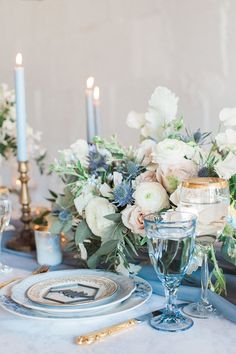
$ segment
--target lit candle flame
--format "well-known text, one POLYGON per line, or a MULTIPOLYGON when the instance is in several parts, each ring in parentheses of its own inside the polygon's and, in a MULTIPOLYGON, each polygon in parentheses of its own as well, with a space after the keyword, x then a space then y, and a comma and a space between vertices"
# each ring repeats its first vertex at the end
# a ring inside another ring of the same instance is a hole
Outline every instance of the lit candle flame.
POLYGON ((16 58, 16 64, 17 66, 21 66, 23 61, 22 54, 21 53, 17 53, 16 58))
POLYGON ((94 89, 93 96, 94 100, 98 101, 100 97, 100 91, 98 86, 94 87, 94 89))
POLYGON ((87 80, 87 89, 92 89, 94 85, 94 77, 89 77, 87 80))

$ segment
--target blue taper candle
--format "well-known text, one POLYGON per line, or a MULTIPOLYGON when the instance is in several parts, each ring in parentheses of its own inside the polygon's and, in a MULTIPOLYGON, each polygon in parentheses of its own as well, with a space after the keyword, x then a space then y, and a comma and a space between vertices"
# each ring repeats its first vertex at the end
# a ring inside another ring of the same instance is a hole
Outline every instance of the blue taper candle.
POLYGON ((89 77, 87 80, 86 98, 86 102, 87 120, 87 140, 90 144, 92 142, 95 135, 95 121, 93 105, 93 91, 94 79, 93 77, 89 77))
POLYGON ((15 85, 16 107, 16 116, 17 138, 17 153, 18 161, 27 161, 28 159, 27 153, 26 132, 26 117, 25 94, 24 71, 22 64, 22 56, 19 52, 16 57, 16 65, 14 73, 15 73, 15 85))
POLYGON ((94 87, 93 98, 94 109, 95 119, 95 135, 100 136, 101 136, 101 122, 100 105, 100 94, 99 87, 97 86, 94 87))

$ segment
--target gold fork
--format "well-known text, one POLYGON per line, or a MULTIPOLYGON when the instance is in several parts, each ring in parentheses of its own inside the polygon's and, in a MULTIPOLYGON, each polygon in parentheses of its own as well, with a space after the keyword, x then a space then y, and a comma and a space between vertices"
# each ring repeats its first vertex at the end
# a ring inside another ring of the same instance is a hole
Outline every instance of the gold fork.
MULTIPOLYGON (((48 265, 45 264, 35 269, 30 275, 35 275, 48 272, 50 268, 48 265)), ((4 282, 1 282, 0 285, 0 289, 13 282, 17 280, 21 280, 25 278, 25 276, 18 276, 4 282)))

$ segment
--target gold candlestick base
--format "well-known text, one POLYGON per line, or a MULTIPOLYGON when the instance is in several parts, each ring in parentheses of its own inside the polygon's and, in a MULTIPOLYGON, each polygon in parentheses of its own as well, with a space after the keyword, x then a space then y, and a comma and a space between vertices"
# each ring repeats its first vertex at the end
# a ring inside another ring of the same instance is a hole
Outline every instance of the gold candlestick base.
POLYGON ((28 183, 29 179, 28 174, 28 161, 22 162, 20 160, 18 170, 20 174, 21 187, 20 196, 20 202, 22 206, 22 213, 21 220, 23 223, 23 228, 19 235, 13 238, 7 243, 7 247, 14 250, 25 252, 29 252, 36 249, 35 248, 34 232, 32 228, 32 219, 30 205, 30 199, 28 187, 28 183))

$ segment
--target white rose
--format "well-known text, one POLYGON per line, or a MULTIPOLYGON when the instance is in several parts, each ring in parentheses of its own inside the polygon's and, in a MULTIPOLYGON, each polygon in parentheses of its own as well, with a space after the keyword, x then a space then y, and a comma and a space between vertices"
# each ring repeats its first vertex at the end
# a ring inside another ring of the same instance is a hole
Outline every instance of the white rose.
POLYGON ((87 223, 94 235, 102 237, 104 232, 107 228, 113 224, 113 221, 107 220, 104 216, 115 213, 116 209, 114 205, 113 205, 106 199, 102 197, 93 197, 88 203, 85 209, 85 215, 87 223))
POLYGON ((88 143, 84 140, 80 139, 78 140, 70 146, 72 152, 74 156, 74 158, 80 161, 82 166, 87 167, 88 165, 88 160, 89 150, 88 143))
POLYGON ((235 173, 236 175, 236 156, 234 153, 230 152, 229 153, 226 158, 222 161, 217 162, 217 163, 215 166, 215 170, 219 177, 226 179, 230 179, 235 173))
POLYGON ((183 161, 184 157, 191 158, 194 153, 194 148, 186 143, 182 141, 175 139, 166 139, 156 144, 156 145, 153 151, 153 161, 160 164, 162 163, 166 164, 171 163, 176 163, 180 161, 183 161))
POLYGON ((133 233, 142 235, 143 236, 145 235, 144 224, 144 214, 138 206, 134 205, 127 205, 125 209, 121 212, 122 216, 122 221, 125 226, 133 232, 133 233))
POLYGON ((154 140, 150 139, 146 139, 142 141, 138 148, 135 152, 135 156, 137 160, 141 165, 146 167, 150 165, 152 162, 152 157, 153 149, 156 145, 156 143, 154 140))
POLYGON ((138 113, 134 111, 132 111, 128 114, 126 122, 128 126, 128 127, 137 129, 141 129, 145 122, 144 114, 142 113, 138 113))
POLYGON ((227 150, 236 151, 236 130, 230 129, 226 129, 225 132, 219 133, 215 138, 217 144, 219 148, 219 150, 227 150))
POLYGON ((153 109, 157 112, 159 120, 163 122, 167 123, 171 121, 176 118, 177 111, 178 107, 178 102, 179 98, 172 92, 167 88, 165 87, 157 87, 154 91, 149 101, 149 105, 151 109, 153 109))
POLYGON ((164 163, 159 165, 156 172, 157 181, 163 185, 164 187, 169 193, 173 193, 182 181, 192 177, 196 177, 198 173, 198 167, 193 161, 185 159, 182 159, 180 162, 176 163, 168 164, 164 164, 164 163))
POLYGON ((225 108, 223 109, 222 109, 219 115, 220 121, 223 122, 224 126, 229 127, 236 126, 236 108, 225 108))
POLYGON ((164 208, 168 208, 169 206, 169 202, 168 195, 165 189, 157 182, 144 182, 140 184, 139 185, 134 193, 135 203, 137 205, 141 208, 142 212, 146 213, 153 212, 157 212, 164 208))

